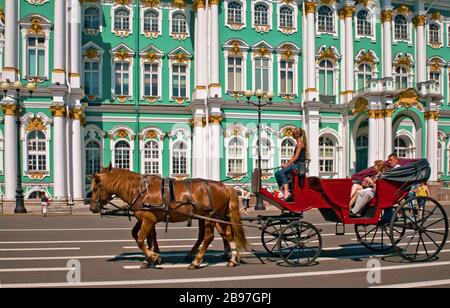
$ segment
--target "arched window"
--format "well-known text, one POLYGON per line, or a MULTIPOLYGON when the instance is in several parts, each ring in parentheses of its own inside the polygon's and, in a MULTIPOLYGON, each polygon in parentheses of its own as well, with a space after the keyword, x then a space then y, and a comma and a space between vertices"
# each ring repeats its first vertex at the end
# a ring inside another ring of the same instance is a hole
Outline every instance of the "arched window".
POLYGON ((244 171, 244 143, 241 138, 236 137, 234 137, 229 141, 228 146, 228 174, 242 174, 244 171))
POLYGON ((228 23, 242 23, 242 7, 241 3, 234 1, 228 3, 228 23))
POLYGON ((334 68, 333 63, 329 60, 322 60, 319 64, 319 93, 322 95, 334 95, 334 68))
POLYGON ((187 162, 188 154, 187 152, 188 148, 186 143, 182 141, 178 141, 173 145, 172 152, 172 173, 178 175, 184 175, 188 174, 187 166, 187 162))
MULTIPOLYGON (((271 149, 271 141, 267 138, 261 138, 262 142, 261 143, 261 162, 262 174, 266 174, 270 173, 270 170, 267 170, 271 168, 270 160, 272 156, 271 149)), ((255 163, 256 165, 253 167, 257 168, 258 166, 258 160, 256 156, 255 163)), ((259 145, 259 141, 258 139, 256 146, 258 149, 259 145)))
POLYGON ((296 145, 296 142, 291 138, 287 138, 283 140, 281 144, 281 165, 288 163, 292 157, 294 153, 296 145))
POLYGON ((439 44, 441 43, 440 34, 440 26, 434 23, 429 26, 429 43, 432 44, 439 44))
POLYGON ((261 89, 266 92, 269 91, 269 73, 270 69, 269 64, 269 58, 265 57, 258 57, 256 58, 255 59, 255 89, 261 89))
POLYGON ((358 12, 357 17, 357 31, 358 35, 363 36, 372 36, 372 24, 370 18, 369 12, 366 10, 362 10, 358 12))
POLYGON ((145 12, 144 17, 144 31, 147 32, 158 32, 159 30, 159 14, 157 11, 151 10, 149 10, 145 12))
POLYGON ((86 145, 86 176, 90 176, 100 171, 101 159, 101 149, 100 144, 96 141, 91 140, 93 141, 89 141, 86 145))
POLYGON ((98 30, 100 27, 100 18, 99 9, 96 7, 89 7, 85 9, 84 16, 84 27, 85 29, 89 29, 98 30))
POLYGON ((335 173, 336 150, 336 146, 332 139, 325 136, 319 137, 319 173, 335 173))
POLYGON ((117 168, 126 170, 130 170, 131 155, 130 154, 130 146, 128 142, 124 140, 120 140, 115 144, 114 151, 115 157, 114 161, 114 166, 117 168))
POLYGON ((130 14, 128 10, 124 8, 120 8, 122 9, 118 9, 115 11, 114 20, 114 29, 117 30, 130 30, 130 14))
POLYGON ((255 21, 254 19, 254 24, 260 26, 265 26, 269 25, 269 9, 266 5, 262 3, 259 3, 255 5, 254 15, 255 21))
POLYGON ((406 18, 402 15, 396 15, 394 21, 394 35, 396 40, 407 40, 409 39, 408 22, 406 18))
POLYGON ((413 158, 414 154, 414 151, 411 139, 405 136, 398 136, 394 141, 395 152, 399 158, 413 158))
POLYGON ((405 89, 408 88, 408 71, 406 67, 402 66, 398 66, 396 69, 395 84, 397 90, 405 89))
POLYGON ((292 28, 294 27, 293 18, 294 15, 293 10, 291 7, 287 6, 284 6, 280 8, 280 27, 283 28, 292 28))
POLYGON ((372 70, 370 66, 366 64, 362 64, 359 66, 358 77, 358 89, 365 89, 369 88, 370 84, 370 79, 372 79, 372 70))
POLYGON ((151 140, 147 142, 146 142, 144 146, 144 158, 143 156, 144 172, 146 174, 152 174, 156 175, 161 174, 160 169, 160 154, 159 145, 157 141, 151 140))
POLYGON ((175 33, 187 33, 187 24, 186 15, 180 12, 178 12, 173 14, 172 23, 172 32, 175 33))
POLYGON ((27 140, 28 154, 28 166, 27 170, 30 172, 39 172, 46 171, 47 169, 46 138, 45 134, 41 131, 32 131, 29 135, 27 140))
POLYGON ((321 6, 318 10, 318 30, 321 32, 334 32, 334 21, 333 12, 331 8, 327 6, 321 6))

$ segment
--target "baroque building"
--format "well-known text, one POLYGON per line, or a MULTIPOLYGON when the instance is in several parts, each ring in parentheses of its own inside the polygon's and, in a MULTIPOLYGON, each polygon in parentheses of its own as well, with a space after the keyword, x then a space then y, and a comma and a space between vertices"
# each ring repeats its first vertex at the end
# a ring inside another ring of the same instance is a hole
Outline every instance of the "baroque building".
MULTIPOLYGON (((22 107, 18 109, 14 100, 6 95, 1 102, 0 125, 0 196, 7 202, 14 201, 18 161, 17 140, 21 142, 20 162, 26 199, 36 198, 36 191, 44 190, 59 203, 80 203, 89 195, 91 176, 103 164, 147 174, 157 174, 179 178, 196 177, 222 180, 240 175, 228 183, 246 183, 257 162, 257 147, 261 141, 265 182, 274 184, 273 169, 289 159, 295 146, 291 131, 296 125, 306 129, 308 137, 311 175, 332 178, 347 177, 394 152, 405 158, 427 157, 432 167, 431 181, 450 181, 449 135, 450 131, 450 5, 449 1, 397 0, 194 0, 0 0, 0 55, 1 81, 35 82, 38 87, 31 98, 24 89, 22 107), (262 141, 257 140, 257 109, 247 103, 246 89, 265 91, 264 103, 273 92, 272 103, 262 108, 262 141), (16 132, 16 117, 21 119, 20 137, 16 132)), ((7 95, 15 95, 12 86, 7 95)))

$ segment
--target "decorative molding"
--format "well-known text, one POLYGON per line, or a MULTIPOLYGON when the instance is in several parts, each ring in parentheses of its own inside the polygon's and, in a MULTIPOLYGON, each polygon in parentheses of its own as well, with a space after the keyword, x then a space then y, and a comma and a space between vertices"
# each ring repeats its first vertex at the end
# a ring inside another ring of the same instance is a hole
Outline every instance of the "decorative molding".
POLYGON ((52 105, 50 108, 51 114, 52 112, 53 117, 65 117, 66 115, 66 107, 62 105, 52 105))
POLYGON ((381 22, 383 23, 388 22, 392 22, 393 18, 393 11, 391 10, 384 10, 386 11, 382 11, 381 16, 381 22))
POLYGON ((35 6, 46 4, 44 3, 49 2, 49 0, 27 0, 28 3, 32 5, 36 5, 35 6))
POLYGON ((156 7, 160 4, 160 0, 141 0, 141 2, 144 6, 145 7, 156 7))
POLYGON ((3 112, 5 116, 17 116, 18 114, 19 109, 16 104, 2 104, 1 106, 2 112, 3 112))
POLYGON ((305 10, 306 14, 315 14, 316 12, 317 7, 317 3, 315 2, 305 2, 305 10))
POLYGON ((412 63, 410 58, 409 56, 405 54, 404 56, 400 57, 399 58, 395 60, 394 65, 396 67, 400 65, 403 65, 409 67, 407 68, 411 68, 412 67, 412 63))
POLYGON ((363 113, 367 111, 368 109, 368 101, 365 99, 360 97, 356 100, 355 105, 352 111, 352 115, 358 114, 359 113, 363 113))
POLYGON ((418 15, 414 17, 413 22, 416 27, 423 26, 425 26, 427 22, 427 17, 424 15, 418 15))
POLYGON ((419 93, 414 89, 411 88, 404 91, 397 96, 398 100, 397 101, 394 105, 395 108, 404 107, 408 109, 415 107, 419 110, 423 110, 423 106, 419 101, 419 93))
POLYGON ((336 62, 338 57, 332 47, 330 47, 321 51, 318 58, 318 61, 320 61, 324 59, 332 59, 336 62))
POLYGON ((436 120, 436 121, 438 120, 440 115, 439 111, 428 111, 424 113, 424 116, 425 120, 436 120))
POLYGON ((440 12, 437 11, 433 13, 431 17, 431 19, 438 22, 442 21, 442 16, 440 12))
POLYGON ((401 5, 395 10, 399 13, 405 16, 408 16, 410 13, 410 9, 405 5, 401 5))
POLYGON ((27 125, 26 124, 25 131, 28 132, 37 130, 40 131, 46 131, 47 129, 44 123, 41 118, 34 116, 35 117, 31 118, 27 125))

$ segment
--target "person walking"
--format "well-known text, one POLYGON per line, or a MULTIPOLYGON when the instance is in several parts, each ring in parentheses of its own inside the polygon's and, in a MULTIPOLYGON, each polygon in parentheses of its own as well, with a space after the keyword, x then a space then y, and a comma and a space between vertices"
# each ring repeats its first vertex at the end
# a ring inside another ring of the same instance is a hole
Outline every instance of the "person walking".
POLYGON ((50 206, 50 201, 48 197, 47 197, 45 192, 43 191, 42 190, 39 194, 41 203, 41 207, 43 216, 46 217, 47 215, 47 211, 49 204, 50 206))

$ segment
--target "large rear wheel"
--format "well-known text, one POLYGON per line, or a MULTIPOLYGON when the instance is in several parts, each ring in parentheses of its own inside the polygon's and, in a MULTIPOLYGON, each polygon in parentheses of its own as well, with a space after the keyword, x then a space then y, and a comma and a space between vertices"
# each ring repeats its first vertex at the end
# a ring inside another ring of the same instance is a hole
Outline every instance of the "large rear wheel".
POLYGON ((391 222, 390 233, 392 244, 396 252, 404 259, 413 262, 427 261, 435 258, 445 245, 448 237, 448 220, 446 212, 440 203, 433 199, 428 197, 414 197, 405 201, 402 205, 398 207, 391 222), (394 230, 400 228, 405 228, 404 234, 400 235, 394 230), (395 221, 395 217, 404 217, 401 221, 395 221))

